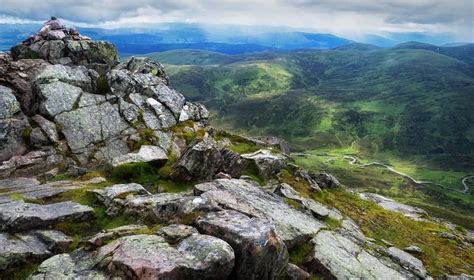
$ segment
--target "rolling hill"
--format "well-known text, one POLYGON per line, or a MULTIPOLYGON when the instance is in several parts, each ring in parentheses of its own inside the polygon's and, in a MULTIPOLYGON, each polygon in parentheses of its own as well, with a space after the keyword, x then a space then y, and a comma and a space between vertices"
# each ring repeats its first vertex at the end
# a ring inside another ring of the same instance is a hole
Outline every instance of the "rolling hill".
POLYGON ((216 112, 218 121, 233 129, 256 133, 268 133, 282 136, 290 139, 295 148, 303 150, 331 146, 349 145, 355 141, 361 148, 370 151, 394 151, 401 154, 418 154, 441 158, 450 157, 460 165, 472 166, 474 150, 474 114, 471 106, 474 100, 474 70, 470 60, 474 51, 472 45, 457 47, 429 48, 424 45, 404 44, 391 49, 381 49, 367 45, 355 44, 328 51, 316 50, 289 52, 265 52, 256 54, 231 56, 203 51, 177 51, 149 54, 154 58, 168 65, 173 83, 193 100, 203 102, 216 112))
POLYGON ((199 50, 178 50, 148 55, 166 65, 173 84, 191 100, 203 102, 213 113, 212 124, 241 134, 282 136, 288 140, 293 150, 309 154, 309 158, 296 161, 310 169, 329 171, 354 187, 385 194, 410 204, 421 206, 435 214, 471 227, 473 222, 466 218, 466 213, 474 214, 474 191, 462 192, 461 178, 474 173, 474 88, 473 45, 442 47, 412 42, 387 49, 361 44, 351 44, 330 50, 307 50, 280 52, 269 51, 253 54, 227 55, 199 50), (363 170, 346 162, 343 157, 354 154, 368 164, 371 160, 383 162, 418 179, 435 182, 421 187, 383 170, 363 170))

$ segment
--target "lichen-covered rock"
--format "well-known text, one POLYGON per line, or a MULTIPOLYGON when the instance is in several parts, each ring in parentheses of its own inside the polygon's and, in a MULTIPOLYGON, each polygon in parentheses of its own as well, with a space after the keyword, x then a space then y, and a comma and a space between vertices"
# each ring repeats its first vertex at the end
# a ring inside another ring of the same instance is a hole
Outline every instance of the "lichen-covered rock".
POLYGON ((334 232, 325 230, 320 232, 311 240, 314 245, 313 261, 310 266, 312 270, 317 272, 328 278, 345 279, 413 279, 417 278, 411 272, 401 269, 397 270, 386 265, 378 258, 371 254, 366 250, 350 240, 334 232))
POLYGON ((83 66, 73 66, 73 67, 56 64, 54 65, 49 65, 43 68, 43 70, 39 73, 34 82, 36 88, 46 84, 53 83, 58 81, 70 85, 75 86, 81 89, 86 92, 93 93, 95 92, 95 81, 98 75, 95 71, 87 68, 83 66))
POLYGON ((230 244, 236 253, 236 259, 235 268, 232 274, 236 279, 276 279, 282 276, 286 267, 288 260, 288 254, 286 246, 277 234, 272 224, 264 219, 254 218, 250 218, 236 211, 230 210, 214 212, 209 213, 198 219, 196 223, 201 232, 221 238, 230 244))
POLYGON ((95 144, 102 141, 106 141, 119 136, 129 127, 125 121, 121 117, 116 106, 109 103, 104 103, 99 105, 81 108, 73 111, 63 113, 56 116, 55 121, 62 127, 62 132, 65 136, 69 146, 74 153, 81 153, 95 144))
POLYGON ((107 280, 111 278, 93 267, 96 265, 94 256, 90 253, 82 250, 77 250, 67 254, 56 255, 44 261, 37 269, 35 273, 27 279, 32 280, 59 279, 70 280, 87 280, 91 279, 98 280, 107 280))
POLYGON ((313 216, 317 218, 322 219, 329 216, 330 210, 325 206, 311 199, 307 199, 302 197, 289 185, 284 183, 278 185, 274 192, 279 195, 295 201, 299 203, 301 207, 307 209, 313 216))
POLYGON ((113 276, 125 277, 129 279, 226 279, 230 273, 233 267, 234 257, 234 253, 231 247, 225 242, 215 237, 203 235, 193 235, 183 240, 174 247, 167 243, 162 237, 154 235, 135 235, 121 238, 103 247, 98 250, 97 257, 101 262, 101 266, 105 267, 109 273, 113 276))
POLYGON ((16 99, 11 89, 4 86, 0 85, 0 119, 4 119, 12 117, 14 115, 20 111, 20 105, 16 99))
POLYGON ((171 177, 174 178, 187 181, 210 179, 216 174, 217 174, 223 163, 223 159, 216 141, 211 138, 205 138, 196 142, 190 146, 178 161, 172 168, 171 177))
POLYGON ((279 154, 273 153, 268 150, 260 150, 250 154, 243 154, 242 158, 249 161, 252 164, 254 164, 258 171, 260 176, 267 178, 269 178, 277 174, 286 166, 287 162, 287 158, 283 154, 279 154))
POLYGON ((6 233, 0 233, 0 272, 5 270, 10 267, 14 265, 24 263, 28 260, 39 260, 44 259, 52 255, 51 253, 43 243, 39 242, 29 239, 22 239, 16 236, 11 235, 6 233))
POLYGON ((22 115, 18 118, 0 119, 0 162, 5 161, 9 159, 13 156, 22 155, 27 149, 25 142, 23 137, 25 132, 30 128, 28 121, 22 115))
POLYGON ((69 111, 73 110, 76 104, 79 97, 81 96, 82 92, 81 88, 60 81, 45 84, 41 84, 37 86, 37 93, 42 101, 41 100, 40 111, 45 116, 53 117, 63 112, 69 111))
POLYGON ((219 179, 214 181, 197 185, 195 186, 194 193, 202 197, 213 201, 227 209, 232 209, 253 217, 258 217, 270 220, 275 225, 277 233, 286 243, 290 247, 300 242, 306 241, 324 227, 324 223, 317 220, 312 216, 302 212, 290 206, 281 198, 264 190, 259 186, 254 183, 245 180, 233 179, 219 179))
POLYGON ((66 220, 75 221, 83 221, 94 217, 94 210, 90 207, 75 203, 68 201, 70 202, 63 202, 43 205, 23 202, 13 202, 2 204, 0 204, 0 230, 11 231, 19 231, 49 226, 66 220))

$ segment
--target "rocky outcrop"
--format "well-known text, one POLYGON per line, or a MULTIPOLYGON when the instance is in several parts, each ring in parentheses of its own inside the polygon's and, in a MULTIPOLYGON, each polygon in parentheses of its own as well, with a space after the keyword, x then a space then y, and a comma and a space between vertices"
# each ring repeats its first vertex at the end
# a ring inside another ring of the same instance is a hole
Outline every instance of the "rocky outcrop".
POLYGON ((218 173, 219 169, 223 165, 223 160, 219 149, 215 140, 211 138, 205 138, 205 139, 198 141, 189 147, 173 168, 171 175, 171 177, 187 181, 212 179, 213 176, 218 173))
POLYGON ((267 178, 271 177, 277 174, 285 167, 287 163, 287 159, 283 154, 273 153, 269 150, 260 150, 250 154, 243 154, 241 157, 248 161, 256 167, 260 176, 267 178))
POLYGON ((333 279, 350 279, 354 278, 361 279, 415 279, 414 275, 411 275, 402 269, 399 271, 386 265, 375 256, 371 254, 366 250, 350 240, 336 233, 324 230, 318 233, 312 240, 314 247, 313 260, 310 267, 327 277, 333 279))
POLYGON ((272 224, 263 219, 255 218, 250 218, 236 211, 230 210, 208 213, 197 221, 197 226, 203 232, 221 238, 230 244, 236 253, 236 259, 235 268, 233 272, 234 278, 239 279, 276 279, 282 276, 286 267, 288 260, 288 253, 285 245, 276 232, 272 224))
MULTIPOLYGON (((0 178, 45 172, 57 166, 91 166, 107 163, 114 167, 125 163, 148 162, 165 162, 170 152, 182 153, 172 145, 173 133, 170 128, 184 121, 205 122, 209 115, 204 106, 186 101, 183 95, 169 87, 169 79, 161 64, 150 59, 132 57, 123 63, 119 63, 117 52, 112 44, 85 39, 78 34, 77 30, 53 29, 50 22, 45 24, 44 30, 12 49, 12 57, 2 54, 0 61, 6 70, 0 77, 0 82, 12 87, 0 87, 1 94, 0 105, 0 161, 6 161, 0 168, 0 178), (22 163, 40 158, 48 162, 45 168, 22 163), (62 32, 66 36, 59 38, 50 35, 62 32), (29 152, 35 152, 28 157, 12 159, 14 157, 22 157, 29 152)), ((55 28, 59 28, 58 20, 53 20, 55 28)))
POLYGON ((277 234, 284 240, 286 244, 290 247, 297 243, 308 239, 325 226, 323 222, 318 221, 311 216, 289 206, 282 198, 265 191, 258 185, 245 180, 231 179, 220 179, 210 182, 196 185, 194 192, 202 197, 213 201, 227 209, 232 209, 240 212, 252 217, 257 217, 270 220, 275 226, 277 234))
POLYGON ((97 255, 97 259, 101 261, 101 265, 113 276, 125 277, 131 279, 226 279, 233 267, 234 258, 234 251, 227 243, 217 238, 206 235, 195 234, 190 236, 173 246, 166 242, 164 238, 154 235, 134 235, 121 238, 99 249, 97 255))

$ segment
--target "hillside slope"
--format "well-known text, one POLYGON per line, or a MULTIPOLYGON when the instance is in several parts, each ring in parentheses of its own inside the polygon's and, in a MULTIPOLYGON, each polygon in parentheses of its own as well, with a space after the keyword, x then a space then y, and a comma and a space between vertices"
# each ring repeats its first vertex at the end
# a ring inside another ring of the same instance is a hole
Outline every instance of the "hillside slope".
MULTIPOLYGON (((416 154, 440 157, 452 157, 457 164, 472 167, 474 150, 474 116, 471 105, 474 100, 474 70, 468 63, 429 50, 400 48, 390 49, 345 48, 340 50, 326 51, 306 51, 283 53, 273 53, 269 52, 252 55, 228 56, 205 52, 174 51, 149 55, 169 65, 172 83, 192 100, 204 102, 217 113, 218 118, 227 127, 237 130, 241 129, 249 132, 273 134, 289 138, 296 148, 305 149, 349 145, 355 141, 363 149, 370 151, 393 151, 403 154, 416 154)), ((458 53, 451 56, 462 56, 458 53)))

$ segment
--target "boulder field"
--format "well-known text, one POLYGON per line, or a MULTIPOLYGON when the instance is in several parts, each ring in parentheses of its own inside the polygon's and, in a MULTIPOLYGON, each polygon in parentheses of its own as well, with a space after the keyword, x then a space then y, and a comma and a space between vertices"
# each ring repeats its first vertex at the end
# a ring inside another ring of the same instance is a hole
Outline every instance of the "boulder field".
POLYGON ((304 184, 312 194, 325 189, 342 187, 337 179, 328 173, 312 174, 292 164, 286 142, 274 137, 246 138, 218 130, 209 125, 209 113, 203 105, 191 102, 172 87, 163 65, 148 58, 131 57, 120 62, 115 47, 110 43, 93 41, 59 25, 56 29, 49 27, 7 53, 0 55, 0 279, 7 279, 20 274, 29 279, 307 279, 317 276, 326 279, 431 279, 413 246, 404 251, 393 246, 381 246, 366 236, 354 221, 337 210, 314 200, 281 178, 281 173, 289 174, 296 184, 304 184), (303 247, 309 249, 298 263, 290 263, 290 253, 303 247))

